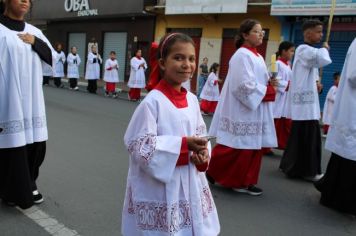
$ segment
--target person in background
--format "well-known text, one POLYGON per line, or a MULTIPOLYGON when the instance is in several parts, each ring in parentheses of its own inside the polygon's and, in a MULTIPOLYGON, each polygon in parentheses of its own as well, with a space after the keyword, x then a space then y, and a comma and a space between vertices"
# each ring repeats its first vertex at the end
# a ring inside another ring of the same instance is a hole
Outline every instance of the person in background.
POLYGON ((138 49, 135 54, 135 56, 131 58, 130 65, 131 69, 130 71, 130 75, 128 83, 128 87, 130 88, 129 93, 128 95, 130 100, 135 101, 136 101, 140 100, 141 96, 141 89, 146 87, 146 85, 145 72, 147 68, 147 64, 145 60, 142 56, 142 52, 141 49, 138 49))
POLYGON ((262 148, 277 147, 277 142, 273 118, 273 104, 276 94, 275 87, 279 85, 277 79, 270 79, 269 74, 264 59, 257 51, 257 47, 262 44, 264 33, 261 24, 257 20, 251 19, 246 19, 241 23, 237 37, 236 44, 237 50, 230 60, 228 73, 221 93, 219 102, 210 127, 209 134, 217 137, 216 144, 212 152, 212 156, 207 173, 207 178, 212 184, 217 183, 240 193, 248 194, 254 196, 258 196, 262 194, 263 190, 257 186, 263 153, 262 148))
POLYGON ((61 80, 64 76, 64 64, 66 60, 66 58, 64 53, 62 50, 62 45, 61 43, 57 43, 56 46, 56 50, 52 53, 54 53, 53 60, 54 60, 53 65, 53 71, 54 83, 57 88, 63 88, 64 86, 61 81, 61 80))
POLYGON ((6 0, 0 2, 0 62, 1 68, 0 81, 0 194, 2 201, 11 207, 16 205, 24 209, 29 208, 35 204, 41 204, 44 200, 42 195, 38 190, 36 182, 39 175, 39 169, 45 157, 46 149, 46 142, 48 138, 45 106, 42 86, 43 64, 52 65, 52 47, 48 40, 39 29, 25 21, 25 16, 31 7, 32 1, 28 0, 6 0))
POLYGON ((47 86, 48 85, 50 80, 53 76, 53 70, 52 66, 48 65, 47 63, 43 63, 43 67, 42 65, 43 71, 43 85, 47 86))
POLYGON ((200 95, 203 88, 207 79, 209 74, 208 65, 208 58, 204 56, 202 64, 199 67, 198 87, 198 90, 197 97, 200 98, 200 95))
POLYGON ((329 45, 325 42, 322 48, 316 48, 313 46, 321 41, 323 36, 323 23, 318 20, 307 20, 302 27, 304 39, 304 44, 299 45, 296 50, 292 70, 292 77, 289 90, 291 102, 291 112, 292 126, 290 135, 287 142, 287 145, 280 163, 280 169, 284 172, 287 177, 294 178, 302 178, 308 181, 317 181, 322 177, 321 164, 321 135, 319 123, 320 115, 319 96, 318 94, 322 87, 318 80, 319 76, 319 68, 323 67, 331 63, 329 52, 329 45))
POLYGON ((125 198, 122 215, 122 235, 127 236, 148 235, 193 236, 215 236, 219 234, 220 226, 214 201, 204 174, 209 162, 209 144, 207 139, 201 136, 206 135, 206 126, 201 115, 198 101, 195 95, 182 88, 182 83, 190 78, 196 69, 194 42, 189 36, 179 33, 174 33, 163 36, 159 48, 159 64, 162 74, 162 79, 137 107, 132 117, 125 134, 124 141, 130 156, 125 198), (150 216, 150 220, 142 215, 150 216))
POLYGON ((212 114, 214 113, 219 100, 220 93, 219 88, 219 83, 223 82, 218 77, 219 69, 220 67, 218 63, 213 63, 210 68, 210 73, 201 93, 201 96, 200 107, 203 114, 212 114))
POLYGON ((322 118, 323 126, 323 137, 326 137, 329 127, 332 122, 332 116, 335 99, 337 93, 340 76, 340 72, 336 72, 333 74, 334 84, 329 90, 326 97, 324 105, 322 118))
POLYGON ((116 53, 115 51, 111 51, 110 54, 110 58, 106 60, 105 66, 104 79, 105 83, 106 81, 106 87, 105 96, 109 96, 111 94, 113 98, 116 98, 117 97, 116 88, 116 83, 120 82, 119 81, 118 69, 119 69, 118 61, 116 59, 116 53))
POLYGON ((87 91, 90 93, 96 94, 97 88, 97 82, 100 78, 100 64, 102 64, 102 60, 101 55, 97 53, 97 49, 95 45, 93 45, 91 49, 91 51, 88 55, 86 67, 85 79, 89 81, 88 82, 87 91))
POLYGON ((69 78, 69 84, 70 84, 69 88, 77 91, 79 90, 78 86, 79 72, 79 67, 81 63, 81 60, 79 54, 77 54, 77 49, 74 45, 72 48, 71 46, 71 52, 68 54, 67 59, 67 78, 69 78))

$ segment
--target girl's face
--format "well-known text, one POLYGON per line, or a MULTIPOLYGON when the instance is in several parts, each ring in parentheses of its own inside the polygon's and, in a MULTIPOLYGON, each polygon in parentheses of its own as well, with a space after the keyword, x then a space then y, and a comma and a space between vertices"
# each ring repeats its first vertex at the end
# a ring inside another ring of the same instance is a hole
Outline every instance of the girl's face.
POLYGON ((113 60, 117 59, 116 58, 116 54, 112 53, 110 55, 110 59, 113 60))
POLYGON ((138 57, 141 57, 142 55, 142 51, 140 50, 139 49, 136 53, 137 58, 138 57))
POLYGON ((244 41, 245 39, 244 43, 252 47, 256 47, 262 44, 265 33, 262 29, 262 27, 260 24, 256 24, 250 31, 248 34, 243 33, 244 41))
POLYGON ((180 89, 181 84, 191 78, 196 68, 196 63, 195 48, 191 43, 187 42, 181 42, 177 41, 179 42, 174 43, 171 48, 169 53, 165 59, 160 59, 159 64, 160 67, 163 72, 163 78, 169 83, 175 87, 180 89))
POLYGON ((289 61, 293 58, 295 51, 295 47, 292 47, 287 50, 284 50, 282 51, 282 55, 281 56, 285 59, 289 61))
POLYGON ((92 52, 95 53, 97 53, 97 49, 94 45, 92 48, 92 52))
POLYGON ((77 53, 77 48, 75 47, 73 47, 71 51, 74 55, 75 54, 77 53))
POLYGON ((31 5, 30 0, 7 0, 6 2, 5 0, 6 8, 5 14, 9 16, 9 17, 13 17, 17 19, 22 19, 29 10, 31 5))
POLYGON ((57 51, 61 51, 62 50, 62 46, 63 45, 59 44, 57 46, 57 51))

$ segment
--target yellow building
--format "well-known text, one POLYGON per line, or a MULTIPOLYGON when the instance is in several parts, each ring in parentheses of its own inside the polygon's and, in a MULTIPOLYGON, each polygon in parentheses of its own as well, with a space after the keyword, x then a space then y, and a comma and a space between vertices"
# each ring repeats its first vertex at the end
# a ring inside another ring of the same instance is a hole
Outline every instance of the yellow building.
MULTIPOLYGON (((240 24, 244 19, 251 18, 256 19, 261 22, 263 28, 266 32, 264 43, 259 48, 259 53, 266 58, 267 66, 271 54, 275 53, 281 40, 281 25, 277 18, 270 15, 270 3, 261 1, 255 2, 249 1, 247 8, 247 13, 225 14, 196 14, 174 15, 166 15, 164 10, 165 6, 155 6, 157 17, 156 17, 155 40, 158 42, 163 35, 168 32, 182 32, 191 36, 196 44, 197 54, 199 59, 198 63, 200 64, 205 56, 209 59, 209 65, 217 61, 221 66, 220 71, 220 77, 225 78, 227 72, 229 59, 235 51, 234 40, 238 28, 240 24)), ((196 89, 196 75, 191 82, 191 89, 194 93, 196 89)))

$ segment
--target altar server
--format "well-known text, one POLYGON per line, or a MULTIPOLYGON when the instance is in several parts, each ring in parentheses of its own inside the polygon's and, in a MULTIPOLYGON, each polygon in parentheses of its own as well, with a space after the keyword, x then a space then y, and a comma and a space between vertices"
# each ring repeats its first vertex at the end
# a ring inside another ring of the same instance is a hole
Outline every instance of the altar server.
POLYGON ((196 67, 194 43, 189 36, 179 33, 166 35, 160 42, 160 56, 159 63, 162 74, 162 78, 159 83, 145 98, 139 105, 133 115, 125 134, 124 140, 130 155, 126 192, 122 218, 122 235, 127 236, 151 235, 160 236, 215 236, 219 234, 220 227, 216 209, 204 172, 207 168, 209 159, 208 140, 202 136, 206 135, 206 126, 200 113, 199 104, 196 96, 182 88, 181 84, 189 79, 196 67))
POLYGON ((57 88, 63 88, 64 86, 61 81, 61 80, 64 76, 64 64, 66 60, 66 58, 64 53, 62 50, 62 45, 61 43, 57 43, 56 45, 56 49, 53 53, 53 71, 54 83, 57 88))
POLYGON ((46 150, 47 130, 46 114, 42 86, 42 67, 44 63, 52 66, 52 48, 48 40, 39 29, 23 21, 33 2, 29 0, 6 0, 0 2, 0 108, 0 197, 6 204, 23 208, 29 208, 35 203, 43 203, 43 198, 37 187, 36 183, 39 173, 39 169, 44 159, 46 150))
POLYGON ((110 58, 106 60, 105 65, 104 80, 106 83, 106 88, 105 95, 108 96, 111 94, 113 98, 116 98, 117 97, 116 88, 116 83, 120 82, 119 81, 119 77, 118 73, 119 65, 117 60, 116 59, 116 53, 115 51, 111 51, 110 54, 110 58))
POLYGON ((88 82, 87 90, 89 93, 93 93, 95 94, 97 90, 97 80, 100 79, 100 64, 102 64, 102 60, 101 55, 97 53, 97 49, 95 45, 92 45, 91 51, 88 55, 86 68, 85 79, 89 81, 88 82))
POLYGON ((331 63, 329 52, 329 47, 326 42, 322 48, 315 48, 313 45, 321 41, 323 34, 323 23, 318 20, 308 20, 303 25, 304 43, 297 47, 292 70, 292 78, 290 86, 291 111, 292 127, 287 146, 280 164, 280 169, 289 177, 303 178, 309 181, 316 181, 322 177, 321 164, 321 138, 319 122, 320 116, 320 110, 318 93, 322 85, 318 82, 319 76, 319 68, 323 67, 331 63))
POLYGON ((142 52, 141 49, 138 49, 135 54, 135 55, 130 61, 130 66, 131 70, 130 71, 130 75, 128 83, 128 87, 130 88, 129 93, 129 99, 133 101, 135 101, 140 100, 141 94, 141 89, 146 87, 146 85, 145 72, 147 68, 147 64, 145 60, 142 56, 142 52))
POLYGON ((328 207, 356 216, 356 164, 356 69, 355 65, 356 57, 356 39, 354 39, 348 50, 342 72, 337 94, 335 100, 332 121, 326 141, 325 148, 332 152, 325 175, 315 186, 321 191, 321 196, 320 203, 328 207))
POLYGON ((79 90, 78 86, 79 72, 79 67, 81 63, 81 60, 79 54, 77 54, 77 49, 74 45, 72 48, 71 46, 71 52, 68 54, 67 59, 67 78, 69 79, 70 89, 79 90))
POLYGON ((251 19, 247 19, 242 22, 239 28, 239 32, 236 43, 237 50, 230 60, 228 73, 222 90, 219 102, 210 127, 209 134, 217 137, 217 143, 212 152, 212 158, 207 173, 208 178, 212 183, 216 182, 225 187, 231 188, 238 192, 247 194, 257 196, 262 194, 262 189, 256 186, 260 170, 262 157, 262 147, 276 147, 277 143, 273 118, 272 102, 274 101, 276 93, 274 86, 278 85, 276 79, 270 80, 269 75, 264 59, 257 51, 256 47, 262 44, 264 33, 261 25, 258 21, 251 19))
POLYGON ((210 73, 200 95, 201 100, 200 103, 201 111, 202 111, 206 114, 212 114, 214 113, 219 100, 219 93, 220 95, 219 86, 219 82, 223 82, 218 78, 219 68, 220 67, 218 63, 213 63, 210 68, 210 73))

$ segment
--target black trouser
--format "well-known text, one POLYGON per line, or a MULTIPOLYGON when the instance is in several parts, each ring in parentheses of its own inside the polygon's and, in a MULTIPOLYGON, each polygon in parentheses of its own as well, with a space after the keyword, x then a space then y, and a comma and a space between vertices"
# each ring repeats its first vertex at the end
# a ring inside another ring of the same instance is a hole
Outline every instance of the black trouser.
POLYGON ((77 87, 78 79, 74 78, 69 78, 70 88, 74 88, 77 87))
POLYGON ((48 76, 43 76, 43 85, 47 85, 46 84, 48 85, 49 83, 49 79, 52 77, 48 76))
POLYGON ((57 88, 61 86, 61 77, 54 77, 54 83, 57 88))
POLYGON ((97 80, 88 80, 88 84, 87 89, 90 93, 96 93, 97 89, 97 80))
POLYGON ((39 169, 44 160, 46 151, 46 141, 42 142, 38 142, 21 147, 0 149, 0 197, 6 201, 13 202, 22 208, 30 208, 33 204, 33 191, 37 190, 36 181, 39 175, 39 169))

